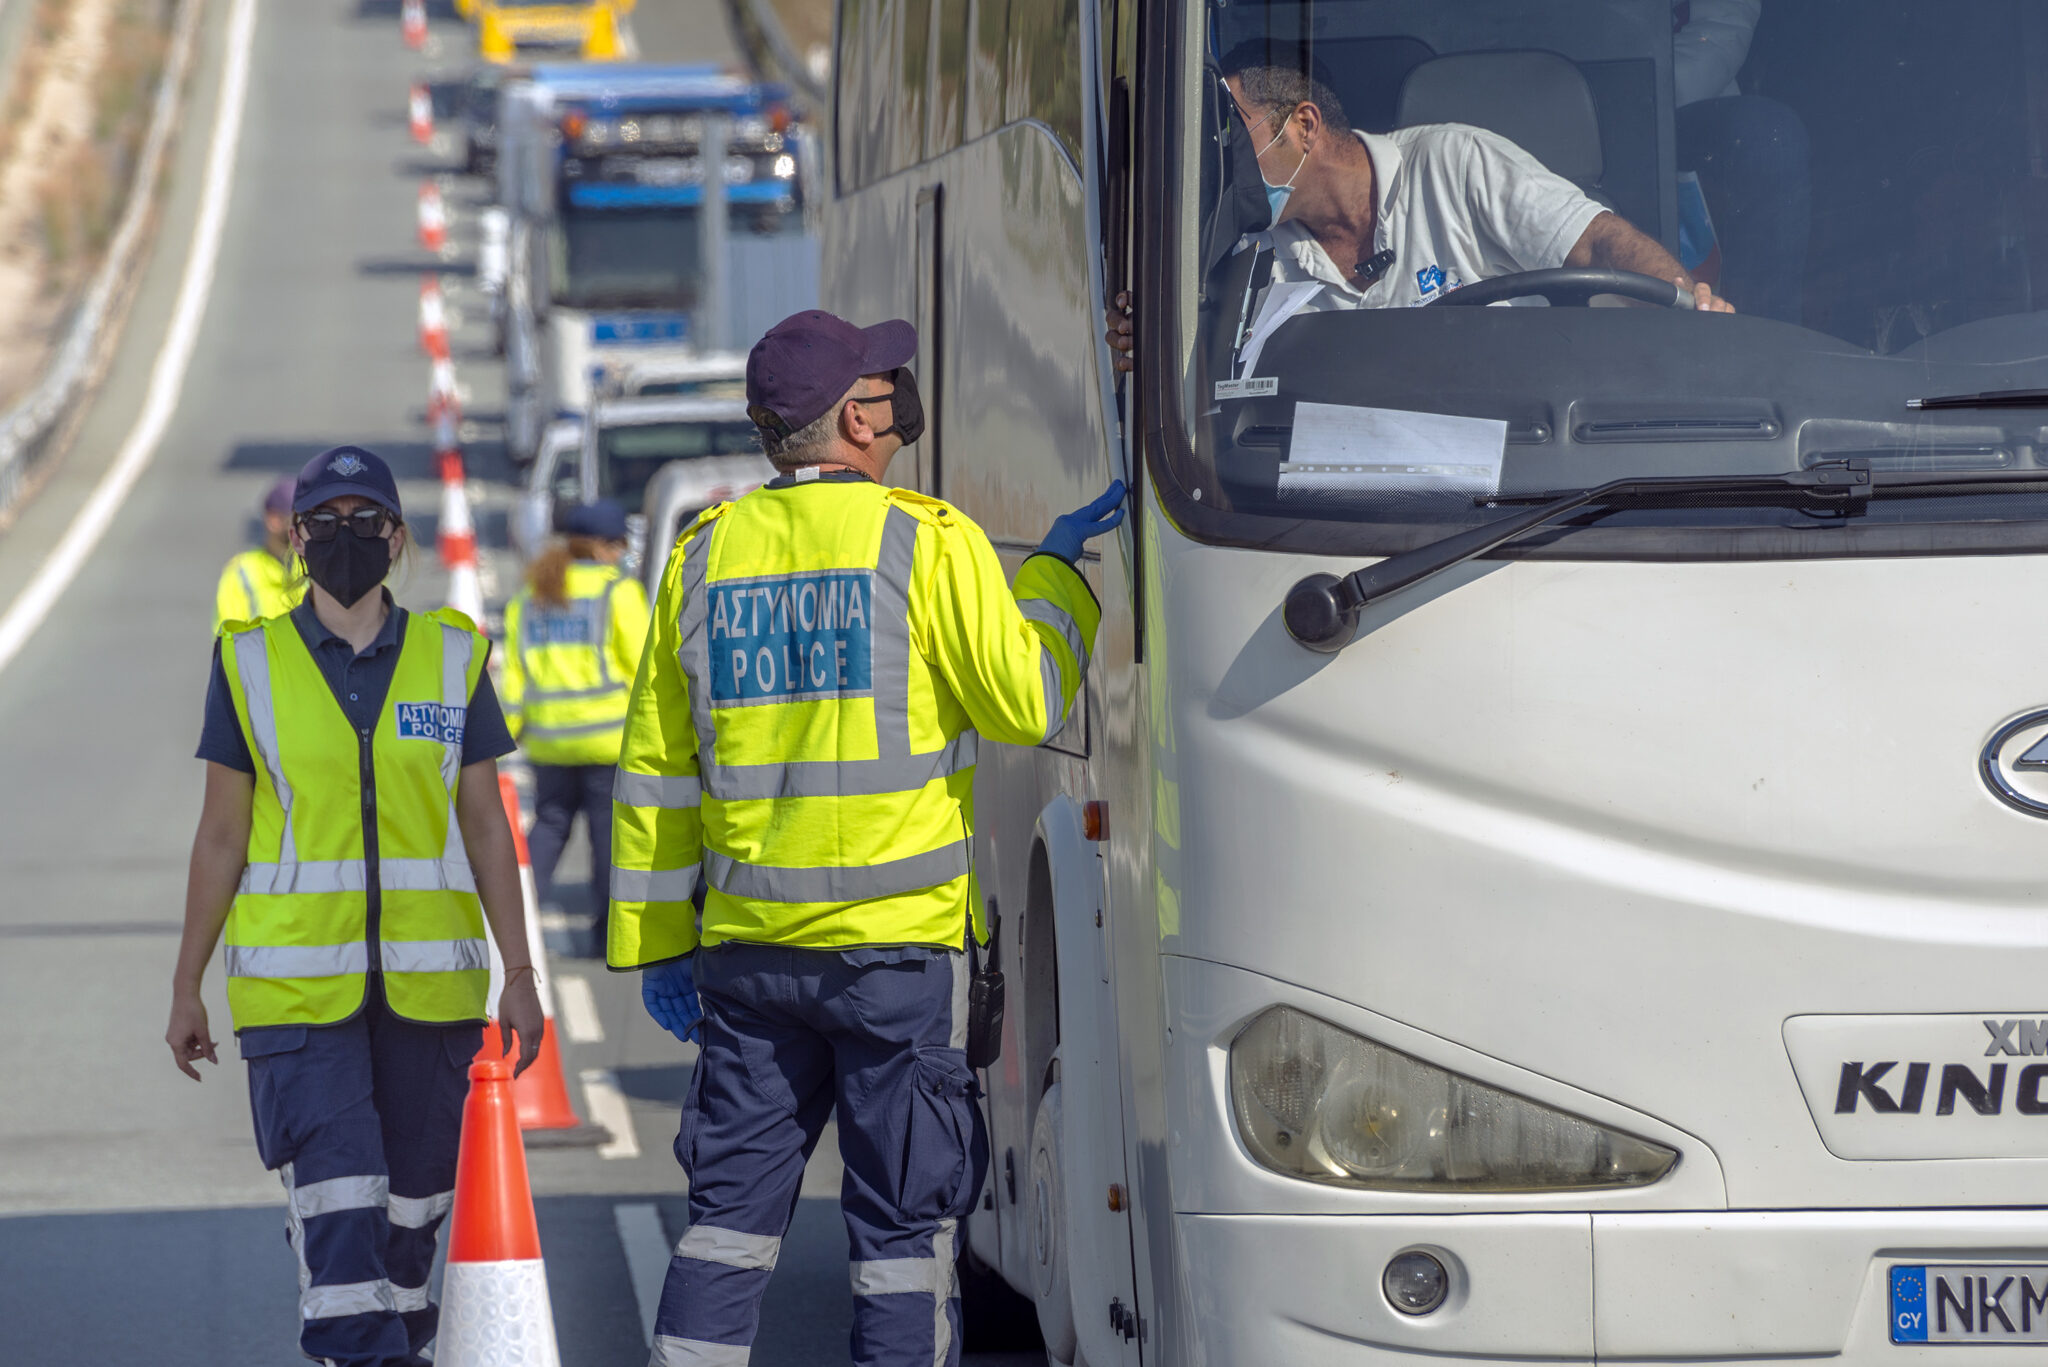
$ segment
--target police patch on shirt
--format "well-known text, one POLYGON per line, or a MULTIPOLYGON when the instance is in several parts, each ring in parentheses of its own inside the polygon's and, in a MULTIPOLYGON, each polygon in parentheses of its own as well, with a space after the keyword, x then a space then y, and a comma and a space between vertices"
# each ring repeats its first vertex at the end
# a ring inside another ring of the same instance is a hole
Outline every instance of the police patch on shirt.
POLYGON ((736 705, 869 695, 872 691, 873 572, 863 570, 814 572, 707 586, 712 705, 736 705))
POLYGON ((395 706, 398 739, 420 739, 443 744, 459 745, 463 738, 466 716, 466 707, 454 707, 432 702, 400 703, 395 706))

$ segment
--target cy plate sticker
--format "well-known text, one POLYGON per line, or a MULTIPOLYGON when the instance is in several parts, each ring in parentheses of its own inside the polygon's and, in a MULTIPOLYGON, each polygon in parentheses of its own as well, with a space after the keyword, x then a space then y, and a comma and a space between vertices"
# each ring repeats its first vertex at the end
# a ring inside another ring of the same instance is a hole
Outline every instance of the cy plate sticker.
POLYGON ((1890 1337, 1895 1344, 2039 1344, 2048 1343, 2048 1264, 1972 1264, 1968 1265, 1907 1265, 1890 1267, 1890 1337))
POLYGON ((818 572, 707 586, 712 706, 728 706, 868 695, 872 693, 873 575, 865 570, 818 572))

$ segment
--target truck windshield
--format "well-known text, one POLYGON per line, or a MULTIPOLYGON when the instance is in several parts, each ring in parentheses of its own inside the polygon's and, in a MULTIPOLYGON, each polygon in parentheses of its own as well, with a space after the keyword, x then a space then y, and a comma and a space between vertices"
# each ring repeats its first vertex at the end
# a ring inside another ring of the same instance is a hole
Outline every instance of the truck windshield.
MULTIPOLYGON (((1388 554, 1513 511, 1488 496, 1595 486, 1618 477, 1770 474, 1852 459, 1876 471, 2019 470, 2048 466, 2048 407, 1908 409, 1917 397, 2048 386, 2048 7, 2022 0, 1344 0, 1303 3, 1185 0, 1178 296, 1180 437, 1168 450, 1169 495, 1202 535, 1240 543, 1388 554)), ((1851 518, 1794 506, 1630 508, 1600 514, 1595 533, 1546 532, 1571 554, 1702 553, 1804 554, 2048 548, 2048 493, 1982 487, 1950 497, 1874 501, 1851 518)))
POLYGON ((653 423, 605 428, 598 434, 600 495, 617 499, 628 512, 642 512, 646 488, 656 472, 670 461, 722 455, 759 455, 761 450, 756 427, 748 420, 731 421, 653 423))
POLYGON ((561 211, 554 236, 556 256, 554 303, 569 308, 663 308, 687 310, 696 307, 701 273, 697 209, 672 208, 655 211, 581 208, 571 205, 561 211))

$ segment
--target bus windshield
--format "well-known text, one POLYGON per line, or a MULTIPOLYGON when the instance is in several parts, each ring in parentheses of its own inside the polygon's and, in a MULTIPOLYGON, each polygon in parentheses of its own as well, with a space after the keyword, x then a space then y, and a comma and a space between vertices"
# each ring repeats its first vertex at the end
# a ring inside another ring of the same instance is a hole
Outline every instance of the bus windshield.
MULTIPOLYGON (((1917 398, 2048 387, 2048 13, 2022 0, 1302 0, 1186 0, 1184 35, 1179 306, 1181 435, 1166 463, 1174 493, 1224 540, 1386 554, 1516 510, 1487 497, 1580 489, 1624 476, 1766 474, 1846 461, 1885 471, 2048 469, 2048 406, 1912 408, 1917 398)), ((1945 527, 1981 550, 1985 523, 2048 543, 2048 494, 2025 489, 1873 502, 1855 519, 1859 533, 1883 523, 1892 537, 1856 553, 1944 549, 1945 527)), ((1632 545, 1748 533, 1760 553, 1817 554, 1821 543, 1782 536, 1841 526, 1836 511, 1706 505, 1599 513, 1601 532, 1635 529, 1632 545)))
POLYGON ((568 205, 561 212, 555 235, 556 260, 554 302, 568 308, 661 308, 688 310, 697 306, 701 269, 697 209, 671 208, 656 211, 582 208, 568 205))
POLYGON ((761 450, 757 430, 749 420, 651 423, 604 428, 598 434, 600 495, 618 500, 628 512, 642 512, 647 487, 656 472, 670 461, 729 455, 758 455, 761 450))

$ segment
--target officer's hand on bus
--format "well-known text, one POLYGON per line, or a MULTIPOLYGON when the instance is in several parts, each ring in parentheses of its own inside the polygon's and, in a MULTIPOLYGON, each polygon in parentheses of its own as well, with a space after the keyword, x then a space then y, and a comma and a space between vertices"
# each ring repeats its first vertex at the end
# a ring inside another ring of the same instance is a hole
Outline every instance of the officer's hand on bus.
POLYGON ((1038 548, 1038 552, 1055 555, 1071 564, 1078 562, 1087 541, 1113 530, 1125 518, 1122 504, 1126 490, 1121 479, 1113 481, 1106 492, 1081 510, 1058 517, 1038 548))
POLYGON ((166 1040, 178 1068, 194 1080, 203 1080, 193 1064, 201 1058, 218 1065, 215 1043, 210 1034, 207 1012, 197 993, 180 991, 174 994, 166 1040))
POLYGON ((534 1062, 541 1046, 544 1027, 544 1016, 539 1000, 534 972, 511 969, 499 996, 498 1011, 501 1055, 509 1053, 513 1036, 518 1036, 519 1053, 513 1069, 515 1078, 534 1062))
POLYGON ((1113 350, 1112 363, 1117 371, 1127 373, 1135 370, 1135 341, 1133 320, 1132 297, 1129 291, 1121 291, 1105 313, 1106 329, 1105 339, 1113 350))
POLYGON ((691 957, 645 968, 642 974, 643 1002, 651 1017, 680 1041, 686 1041, 702 1019, 702 1010, 695 984, 691 957))

